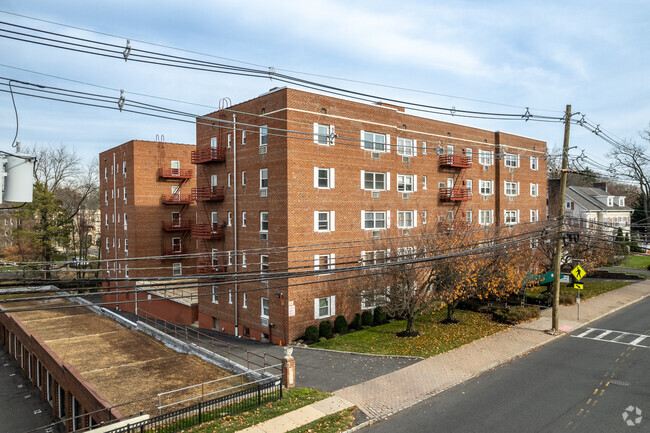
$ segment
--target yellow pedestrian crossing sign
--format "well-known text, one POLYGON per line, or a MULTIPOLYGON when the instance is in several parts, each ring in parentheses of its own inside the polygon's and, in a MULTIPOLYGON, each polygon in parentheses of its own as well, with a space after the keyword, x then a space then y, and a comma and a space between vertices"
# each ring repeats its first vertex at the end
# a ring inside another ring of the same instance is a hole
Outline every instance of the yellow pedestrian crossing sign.
POLYGON ((584 286, 583 284, 575 283, 574 283, 573 287, 578 290, 583 290, 584 286))
POLYGON ((580 265, 577 265, 571 272, 571 273, 577 281, 580 281, 586 274, 586 273, 580 265))

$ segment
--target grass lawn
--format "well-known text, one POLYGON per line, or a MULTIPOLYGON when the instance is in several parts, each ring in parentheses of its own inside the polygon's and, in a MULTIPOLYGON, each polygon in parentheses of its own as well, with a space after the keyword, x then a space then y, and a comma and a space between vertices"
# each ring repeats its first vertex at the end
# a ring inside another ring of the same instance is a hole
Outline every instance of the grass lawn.
POLYGON ((354 422, 353 411, 354 413, 354 408, 350 408, 327 416, 306 425, 290 431, 289 433, 333 433, 346 431, 351 428, 354 422))
POLYGON ((650 265, 650 255, 631 255, 626 257, 622 264, 619 266, 630 268, 647 269, 648 265, 650 265))
POLYGON ((233 433, 268 420, 310 404, 317 401, 322 400, 330 396, 331 394, 318 390, 306 388, 293 388, 283 391, 283 399, 265 404, 260 407, 253 410, 236 415, 226 417, 213 421, 205 423, 189 430, 191 432, 206 432, 233 433))
POLYGON ((421 333, 420 337, 410 338, 397 338, 394 333, 405 330, 406 321, 397 321, 347 334, 312 345, 311 347, 353 352, 392 355, 399 355, 423 357, 430 357, 448 351, 507 328, 508 325, 493 322, 489 315, 469 311, 457 310, 455 314, 460 323, 446 325, 439 322, 446 318, 446 308, 432 314, 425 314, 418 316, 415 322, 415 329, 421 333))
MULTIPOLYGON (((584 288, 579 295, 583 299, 588 299, 619 288, 629 284, 629 282, 619 281, 599 281, 595 282, 584 282, 584 288)), ((577 289, 569 288, 567 283, 560 283, 560 291, 571 295, 574 304, 577 296, 577 289)), ((541 293, 545 290, 542 286, 533 290, 527 290, 526 295, 530 300, 544 297, 541 293)))

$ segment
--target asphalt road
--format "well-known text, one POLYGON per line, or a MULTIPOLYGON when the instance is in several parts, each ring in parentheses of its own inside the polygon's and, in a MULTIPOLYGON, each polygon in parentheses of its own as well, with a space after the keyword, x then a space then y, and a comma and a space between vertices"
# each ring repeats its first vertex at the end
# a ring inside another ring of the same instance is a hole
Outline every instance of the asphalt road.
POLYGON ((589 338, 577 338, 588 329, 582 328, 565 337, 554 341, 525 356, 426 400, 379 423, 370 426, 362 431, 389 433, 408 432, 553 432, 650 432, 650 348, 628 344, 634 341, 643 346, 650 345, 650 297, 642 301, 596 322, 591 323, 588 328, 599 328, 584 336, 589 338), (613 332, 603 335, 605 330, 649 335, 640 341, 638 335, 624 335, 619 332, 613 332), (623 414, 630 405, 634 408, 624 419, 623 414), (620 336, 617 342, 611 341, 620 336), (636 408, 641 410, 640 417, 636 408))

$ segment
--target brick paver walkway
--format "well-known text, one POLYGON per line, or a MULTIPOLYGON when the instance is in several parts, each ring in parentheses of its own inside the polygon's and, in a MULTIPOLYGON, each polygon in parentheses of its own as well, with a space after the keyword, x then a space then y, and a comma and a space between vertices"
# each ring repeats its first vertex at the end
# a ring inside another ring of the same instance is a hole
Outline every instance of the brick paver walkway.
MULTIPOLYGON (((363 383, 338 390, 334 394, 352 402, 372 419, 384 417, 456 385, 525 353, 558 337, 543 332, 551 328, 551 309, 543 311, 541 319, 511 327, 507 330, 471 343, 449 352, 438 355, 402 369, 368 381, 363 383)), ((568 332, 642 299, 650 294, 650 280, 631 284, 583 302, 580 307, 580 321, 577 320, 577 305, 560 307, 560 329, 568 332)))

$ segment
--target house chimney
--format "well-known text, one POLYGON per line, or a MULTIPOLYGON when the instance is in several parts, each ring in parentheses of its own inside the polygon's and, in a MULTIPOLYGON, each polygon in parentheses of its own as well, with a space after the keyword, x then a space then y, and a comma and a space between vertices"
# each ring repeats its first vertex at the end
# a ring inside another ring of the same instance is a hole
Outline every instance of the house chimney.
POLYGON ((596 182, 598 183, 594 183, 594 187, 597 188, 599 188, 607 192, 607 182, 596 182))

